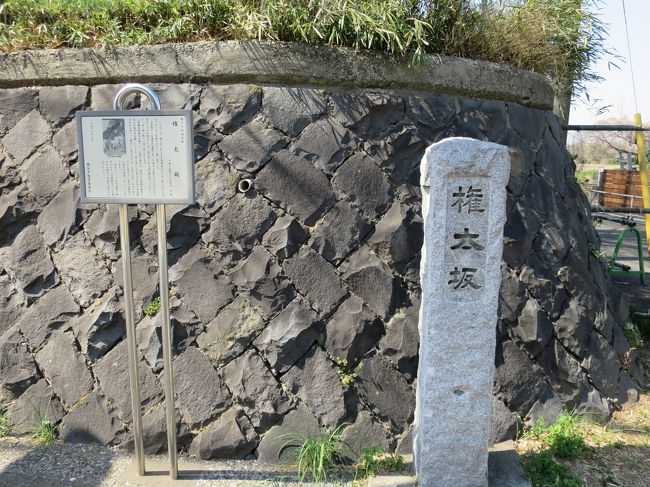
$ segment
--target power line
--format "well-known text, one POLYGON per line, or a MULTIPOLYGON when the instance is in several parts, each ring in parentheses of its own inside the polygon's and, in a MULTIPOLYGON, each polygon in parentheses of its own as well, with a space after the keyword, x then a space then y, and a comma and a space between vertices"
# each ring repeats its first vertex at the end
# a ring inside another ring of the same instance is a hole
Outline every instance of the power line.
POLYGON ((627 41, 628 54, 630 66, 631 76, 633 88, 633 93, 636 113, 639 113, 636 88, 634 73, 630 43, 628 25, 627 17, 626 13, 625 0, 621 0, 622 2, 623 11, 626 37, 627 41))

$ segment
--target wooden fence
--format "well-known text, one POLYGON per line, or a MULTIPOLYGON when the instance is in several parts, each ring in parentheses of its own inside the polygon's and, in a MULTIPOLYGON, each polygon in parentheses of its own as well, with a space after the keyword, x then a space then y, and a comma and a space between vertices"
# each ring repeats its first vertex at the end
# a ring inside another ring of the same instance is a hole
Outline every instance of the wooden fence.
POLYGON ((633 171, 617 169, 603 170, 599 182, 599 190, 603 192, 599 194, 599 203, 605 207, 643 207, 640 173, 639 171, 633 171), (635 195, 635 198, 630 197, 635 195))

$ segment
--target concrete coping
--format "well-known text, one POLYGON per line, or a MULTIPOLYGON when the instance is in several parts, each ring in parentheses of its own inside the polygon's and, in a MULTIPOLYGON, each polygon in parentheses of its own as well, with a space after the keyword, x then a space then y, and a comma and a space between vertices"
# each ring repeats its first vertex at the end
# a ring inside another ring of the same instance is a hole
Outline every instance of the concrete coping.
POLYGON ((442 56, 427 56, 420 65, 410 68, 405 60, 397 60, 381 53, 357 52, 347 49, 281 42, 225 41, 119 47, 107 49, 74 48, 22 51, 0 53, 0 88, 43 86, 112 84, 132 81, 158 83, 208 82, 217 84, 250 83, 292 86, 337 87, 368 89, 376 88, 463 96, 513 102, 536 108, 553 109, 553 91, 547 79, 542 75, 494 63, 442 56))

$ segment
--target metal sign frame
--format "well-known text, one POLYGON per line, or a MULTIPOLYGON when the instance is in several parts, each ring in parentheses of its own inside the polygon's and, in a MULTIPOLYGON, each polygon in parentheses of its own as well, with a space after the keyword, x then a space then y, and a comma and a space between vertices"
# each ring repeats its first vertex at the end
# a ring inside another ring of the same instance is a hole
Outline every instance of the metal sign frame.
MULTIPOLYGON (((163 366, 164 389, 169 460, 170 468, 169 474, 172 479, 177 479, 178 470, 172 356, 172 335, 170 318, 165 203, 156 203, 156 217, 158 240, 160 311, 162 334, 163 366)), ((139 387, 138 363, 139 359, 136 340, 129 225, 128 220, 128 206, 126 202, 119 202, 120 240, 122 259, 125 307, 130 390, 132 407, 134 447, 138 472, 141 477, 145 474, 145 464, 143 443, 141 401, 139 387)), ((113 100, 113 107, 116 111, 121 109, 126 98, 133 94, 142 94, 147 98, 155 111, 160 110, 160 102, 158 96, 148 86, 136 83, 124 85, 116 94, 113 100)), ((194 198, 194 174, 192 166, 191 179, 192 189, 191 193, 194 198)), ((191 140, 193 135, 191 129, 186 133, 190 141, 190 150, 192 150, 191 140)), ((139 112, 126 111, 131 116, 139 112)), ((188 159, 193 162, 193 155, 188 159)))
POLYGON ((188 110, 157 110, 144 110, 140 111, 130 110, 80 111, 76 113, 77 135, 79 147, 79 158, 80 198, 81 203, 102 203, 111 204, 115 203, 136 204, 191 204, 195 203, 194 180, 194 172, 192 138, 192 112, 188 110), (171 117, 183 116, 187 136, 185 146, 186 171, 188 176, 185 197, 180 198, 122 197, 91 197, 87 196, 85 153, 83 135, 83 119, 92 118, 148 117, 152 116, 171 117))

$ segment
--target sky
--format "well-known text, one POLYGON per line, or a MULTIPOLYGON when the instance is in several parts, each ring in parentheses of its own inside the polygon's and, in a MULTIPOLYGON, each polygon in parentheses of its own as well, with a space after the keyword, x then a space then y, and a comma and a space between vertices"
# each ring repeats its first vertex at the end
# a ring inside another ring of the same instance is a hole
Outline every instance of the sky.
MULTIPOLYGON (((611 105, 606 113, 597 116, 595 108, 590 108, 584 100, 574 99, 570 114, 570 124, 593 124, 608 117, 625 118, 631 120, 636 111, 633 90, 631 71, 626 40, 622 0, 602 0, 598 15, 607 28, 608 36, 605 41, 606 46, 624 58, 619 61, 607 55, 595 65, 595 72, 605 79, 599 83, 592 83, 587 86, 587 91, 592 102, 597 106, 611 105), (620 69, 609 65, 609 61, 615 62, 620 69)), ((639 113, 641 113, 645 126, 650 125, 650 61, 648 57, 650 53, 650 0, 625 0, 631 49, 632 65, 634 72, 639 113)))

